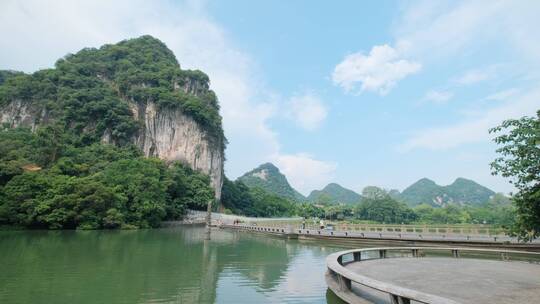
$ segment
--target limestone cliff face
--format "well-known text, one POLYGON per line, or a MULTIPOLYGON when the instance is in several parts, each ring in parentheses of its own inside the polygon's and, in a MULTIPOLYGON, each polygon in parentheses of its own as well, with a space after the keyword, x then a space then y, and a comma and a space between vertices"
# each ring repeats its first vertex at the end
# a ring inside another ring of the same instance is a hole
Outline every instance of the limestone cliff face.
POLYGON ((131 109, 135 117, 144 123, 144 128, 135 139, 135 143, 139 146, 146 156, 155 156, 168 161, 180 161, 189 165, 194 169, 209 175, 217 200, 221 195, 221 189, 223 177, 223 168, 224 156, 218 139, 211 139, 191 117, 187 116, 180 110, 159 110, 154 103, 149 102, 143 105, 132 105, 131 109))
POLYGON ((3 108, 0 109, 0 123, 5 124, 11 127, 25 126, 31 128, 33 132, 38 126, 39 124, 48 122, 48 113, 44 110, 38 109, 35 107, 33 107, 31 103, 18 100, 13 101, 3 108))
POLYGON ((150 35, 126 40, 113 45, 104 45, 98 49, 86 48, 75 54, 70 54, 57 61, 54 68, 39 71, 32 74, 0 70, 0 122, 10 127, 25 126, 35 130, 40 126, 59 121, 83 138, 86 144, 100 139, 107 143, 122 145, 131 142, 138 146, 146 156, 155 156, 167 161, 180 161, 209 176, 217 198, 221 196, 225 142, 217 98, 210 88, 210 78, 199 70, 182 70, 172 51, 162 42, 150 35))
MULTIPOLYGON (((143 151, 146 156, 154 156, 167 161, 180 161, 187 164, 193 169, 209 175, 217 199, 221 198, 221 190, 223 179, 223 172, 224 154, 221 148, 221 139, 212 138, 200 127, 198 123, 178 109, 169 110, 159 109, 153 101, 141 105, 130 101, 130 107, 134 118, 142 122, 143 127, 132 140, 143 151)), ((15 100, 0 110, 0 122, 11 127, 26 126, 34 130, 41 124, 45 124, 50 120, 47 112, 36 107, 31 103, 15 100)), ((101 140, 106 143, 112 143, 109 132, 105 132, 101 140)))

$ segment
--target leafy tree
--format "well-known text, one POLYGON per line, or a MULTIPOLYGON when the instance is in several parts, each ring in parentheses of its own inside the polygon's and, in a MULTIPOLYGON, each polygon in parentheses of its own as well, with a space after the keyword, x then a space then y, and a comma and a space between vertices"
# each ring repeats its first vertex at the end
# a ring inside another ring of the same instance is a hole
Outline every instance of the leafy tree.
POLYGON ((214 199, 214 190, 209 186, 210 182, 209 177, 193 170, 182 163, 176 162, 169 168, 168 185, 168 193, 171 199, 171 203, 167 205, 170 217, 175 218, 181 217, 185 208, 205 210, 208 202, 209 201, 214 199))
POLYGON ((325 209, 322 208, 314 205, 310 203, 300 203, 302 204, 298 204, 296 210, 296 214, 302 217, 307 218, 323 218, 325 215, 325 209))
POLYGON ((200 71, 182 70, 173 53, 160 41, 150 36, 144 36, 134 39, 126 40, 114 45, 105 45, 98 49, 86 48, 75 54, 69 54, 56 62, 54 69, 41 70, 30 75, 18 72, 0 71, 0 107, 16 102, 24 102, 28 110, 35 114, 37 124, 56 124, 66 132, 71 134, 71 140, 79 146, 99 142, 104 136, 117 145, 129 144, 140 129, 140 122, 134 117, 130 107, 141 105, 151 102, 155 104, 161 109, 178 109, 194 119, 208 133, 210 138, 223 148, 226 142, 223 134, 221 118, 216 96, 209 88, 209 77, 200 71))
POLYGON ((150 227, 157 227, 166 213, 165 208, 167 197, 166 186, 164 182, 165 174, 165 165, 159 159, 151 159, 140 158, 132 160, 121 160, 111 163, 101 172, 95 176, 96 179, 106 185, 116 188, 118 192, 125 196, 127 199, 125 206, 126 216, 126 222, 145 228, 150 227))
POLYGON ((390 195, 383 189, 375 186, 366 186, 362 191, 362 196, 369 199, 381 199, 385 198, 390 195))
POLYGON ((225 177, 222 188, 221 202, 224 207, 230 210, 234 213, 244 215, 253 216, 255 215, 253 211, 254 201, 253 197, 249 194, 249 189, 241 180, 232 181, 225 177))
POLYGON ((408 206, 391 198, 385 190, 375 187, 365 187, 369 190, 364 189, 363 193, 363 198, 360 204, 356 207, 355 214, 358 219, 374 221, 385 223, 409 223, 416 220, 417 216, 408 206))
POLYGON ((18 225, 29 227, 96 229, 100 228, 157 227, 162 219, 180 219, 187 208, 201 209, 214 197, 209 178, 180 164, 167 164, 160 159, 145 159, 140 150, 132 145, 141 128, 141 117, 135 117, 132 109, 152 103, 159 109, 179 110, 197 122, 212 142, 223 150, 225 143, 216 95, 209 88, 209 77, 200 71, 182 70, 172 52, 160 41, 150 36, 143 36, 136 39, 126 40, 114 45, 105 45, 98 49, 86 48, 75 54, 69 54, 56 62, 55 67, 30 74, 0 70, 0 109, 21 102, 33 121, 8 121, 0 127, 0 224, 18 225), (33 129, 14 128, 19 123, 33 129))
POLYGON ((510 182, 514 184, 518 190, 513 199, 516 209, 517 218, 512 230, 512 232, 522 239, 529 240, 536 238, 540 235, 540 111, 538 111, 536 117, 524 117, 520 119, 513 119, 504 121, 501 125, 490 130, 491 133, 504 133, 497 136, 494 141, 501 146, 496 150, 500 155, 491 164, 493 174, 501 175, 504 177, 510 178, 510 182))
POLYGON ((27 129, 18 128, 0 130, 0 152, 6 151, 0 155, 0 175, 3 187, 0 187, 0 224, 57 229, 84 229, 150 227, 156 227, 164 219, 180 219, 187 208, 201 208, 214 194, 210 186, 208 177, 178 163, 168 165, 156 158, 144 158, 139 150, 132 146, 117 147, 112 145, 96 143, 86 146, 79 147, 69 144, 73 138, 69 133, 54 133, 58 130, 47 127, 34 133, 27 129), (39 149, 46 152, 35 155, 39 149))
POLYGON ((250 194, 253 198, 254 203, 253 210, 256 216, 267 217, 278 217, 289 216, 294 215, 295 211, 294 204, 293 202, 276 195, 269 193, 262 189, 256 187, 250 189, 250 194))

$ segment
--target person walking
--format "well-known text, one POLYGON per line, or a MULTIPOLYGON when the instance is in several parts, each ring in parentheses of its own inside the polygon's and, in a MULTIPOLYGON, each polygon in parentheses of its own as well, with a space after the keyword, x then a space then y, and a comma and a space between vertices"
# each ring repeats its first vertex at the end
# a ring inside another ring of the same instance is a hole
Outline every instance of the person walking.
POLYGON ((302 229, 305 229, 306 227, 306 220, 307 219, 303 218, 302 225, 302 229))
POLYGON ((325 228, 325 224, 323 219, 321 219, 320 222, 320 228, 321 230, 325 228))

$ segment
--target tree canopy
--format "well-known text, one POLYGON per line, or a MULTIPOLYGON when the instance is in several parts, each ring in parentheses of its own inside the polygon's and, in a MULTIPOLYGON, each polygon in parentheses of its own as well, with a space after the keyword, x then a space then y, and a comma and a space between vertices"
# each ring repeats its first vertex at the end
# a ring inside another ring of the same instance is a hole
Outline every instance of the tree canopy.
POLYGON ((56 229, 65 228, 92 229, 104 228, 157 227, 163 219, 180 219, 186 208, 203 209, 214 196, 208 176, 198 173, 179 163, 168 165, 162 160, 144 157, 138 149, 132 146, 118 147, 111 145, 97 143, 82 147, 77 147, 66 143, 66 134, 57 134, 54 128, 48 127, 33 133, 28 129, 17 128, 13 129, 5 128, 0 130, 0 224, 56 229))
POLYGON ((529 240, 540 236, 540 111, 538 111, 536 117, 524 117, 520 119, 513 119, 504 121, 501 125, 490 130, 490 132, 499 134, 494 140, 500 147, 496 150, 499 155, 491 164, 493 173, 509 178, 518 190, 513 199, 516 209, 517 218, 513 227, 512 232, 516 235, 525 240, 529 240))
POLYGON ((34 123, 39 124, 55 122, 61 126, 82 144, 87 144, 99 141, 106 132, 115 144, 129 144, 130 138, 136 134, 140 128, 140 123, 129 108, 135 105, 153 102, 160 108, 179 109, 192 118, 214 139, 224 147, 225 143, 216 95, 209 88, 209 80, 207 75, 197 70, 182 70, 173 53, 160 41, 150 36, 144 36, 137 38, 123 41, 116 44, 105 45, 98 49, 86 48, 75 54, 69 54, 56 62, 55 67, 28 74, 5 71, 0 71, 0 109, 14 102, 22 102, 27 110, 39 120, 34 123))

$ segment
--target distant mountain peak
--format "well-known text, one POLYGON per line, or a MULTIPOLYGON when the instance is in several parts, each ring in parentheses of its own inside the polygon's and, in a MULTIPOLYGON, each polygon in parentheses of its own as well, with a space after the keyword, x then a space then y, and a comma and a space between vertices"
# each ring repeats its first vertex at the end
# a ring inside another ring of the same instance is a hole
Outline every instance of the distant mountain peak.
POLYGON ((328 189, 347 189, 345 188, 340 185, 336 183, 330 183, 326 185, 323 189, 323 190, 328 189))
POLYGON ((452 184, 445 186, 440 186, 433 181, 427 178, 422 178, 408 187, 400 194, 395 196, 400 200, 404 201, 413 206, 418 204, 425 203, 437 206, 443 206, 449 204, 458 204, 462 205, 467 204, 478 204, 486 202, 496 193, 472 180, 461 177, 458 177, 452 184))
POLYGON ((274 171, 279 171, 279 168, 272 163, 268 162, 262 164, 255 169, 254 170, 260 169, 258 170, 264 169, 268 169, 274 171))
POLYGON ((307 199, 312 202, 325 203, 340 203, 351 204, 359 202, 361 198, 361 195, 336 183, 330 183, 321 190, 313 190, 310 194, 307 199))
POLYGON ((454 185, 465 184, 470 184, 468 183, 479 185, 479 184, 472 180, 461 177, 457 177, 454 182, 448 186, 454 185))
POLYGON ((280 173, 279 169, 274 165, 271 163, 264 163, 256 168, 245 174, 245 175, 250 174, 255 177, 257 177, 263 180, 267 180, 269 175, 272 174, 280 173))
POLYGON ((428 178, 424 177, 425 178, 422 178, 413 184, 428 184, 437 185, 436 182, 428 178))
POLYGON ((274 164, 268 162, 263 164, 239 177, 238 180, 242 181, 246 185, 251 188, 256 187, 260 188, 270 193, 286 198, 298 201, 304 201, 305 197, 293 188, 289 183, 287 179, 274 164))

